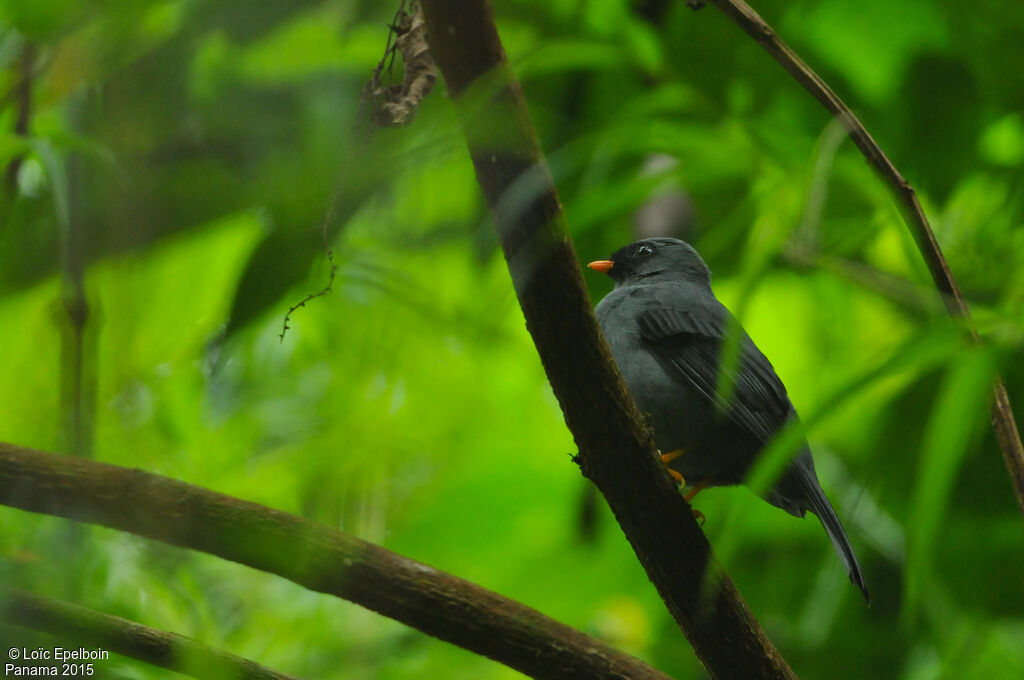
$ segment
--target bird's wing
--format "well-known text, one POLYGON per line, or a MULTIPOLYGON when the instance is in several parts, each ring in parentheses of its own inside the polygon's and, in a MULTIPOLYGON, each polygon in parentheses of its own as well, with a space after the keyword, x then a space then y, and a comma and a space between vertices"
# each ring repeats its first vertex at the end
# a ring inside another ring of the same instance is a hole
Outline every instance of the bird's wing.
POLYGON ((641 336, 650 349, 674 376, 686 381, 716 405, 738 425, 765 444, 784 423, 793 409, 784 386, 769 362, 724 308, 713 299, 705 303, 674 294, 668 305, 662 294, 655 303, 648 306, 637 317, 641 336), (720 367, 720 357, 726 334, 732 331, 740 334, 739 360, 732 369, 720 367))

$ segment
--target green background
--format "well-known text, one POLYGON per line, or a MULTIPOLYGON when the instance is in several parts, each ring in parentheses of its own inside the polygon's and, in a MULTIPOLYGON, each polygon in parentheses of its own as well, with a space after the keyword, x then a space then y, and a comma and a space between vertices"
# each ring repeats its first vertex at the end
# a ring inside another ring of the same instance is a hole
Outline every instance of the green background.
MULTIPOLYGON (((380 129, 362 141, 352 133, 363 86, 382 54, 394 5, 340 0, 1 1, 0 10, 0 165, 22 162, 0 197, 0 439, 47 450, 88 450, 98 460, 149 470, 312 518, 479 583, 627 650, 679 678, 703 678, 703 672, 601 501, 594 505, 570 456, 575 450, 523 323, 449 100, 440 82, 407 129, 380 129), (338 186, 330 237, 339 268, 332 292, 296 312, 283 342, 278 339, 286 309, 325 284, 329 270, 318 233, 338 186), (35 52, 29 136, 15 135, 19 59, 35 52), (78 340, 68 312, 78 261, 90 317, 78 340), (77 407, 86 415, 79 445, 68 417, 77 407), (83 387, 73 387, 79 349, 83 387)), ((797 521, 739 488, 705 491, 698 500, 708 537, 762 624, 801 678, 1024 678, 1024 548, 1021 520, 988 419, 989 380, 998 369, 1018 407, 1024 400, 1024 116, 1024 5, 1017 0, 759 0, 757 9, 851 106, 917 191, 987 344, 971 349, 948 319, 889 193, 818 104, 752 41, 712 7, 695 14, 679 2, 496 2, 499 29, 547 153, 581 262, 604 258, 658 219, 699 249, 715 273, 714 287, 776 366, 807 425, 823 485, 844 520, 873 595, 865 607, 815 520, 797 521)), ((313 678, 503 678, 519 674, 357 607, 235 564, 107 530, 0 507, 0 580, 182 634, 297 676, 313 678)), ((102 678, 159 678, 170 673, 118 657, 97 665, 102 678)), ((31 646, 35 633, 0 627, 0 642, 31 646)), ((611 287, 605 276, 585 274, 595 302, 611 287)))

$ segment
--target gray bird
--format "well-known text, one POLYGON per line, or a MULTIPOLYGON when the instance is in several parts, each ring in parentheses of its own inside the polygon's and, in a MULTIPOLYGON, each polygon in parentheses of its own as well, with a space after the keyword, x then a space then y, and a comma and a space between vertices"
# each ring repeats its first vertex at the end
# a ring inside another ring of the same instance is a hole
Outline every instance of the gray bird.
MULTIPOLYGON (((785 388, 770 363, 711 290, 711 272, 694 247, 673 238, 649 238, 623 247, 606 260, 591 262, 588 266, 612 277, 616 287, 596 306, 597 317, 627 386, 640 411, 650 416, 656 444, 676 478, 692 482, 687 501, 704 487, 741 484, 756 457, 787 422, 799 419, 785 388), (739 356, 733 370, 720 366, 720 353, 727 334, 739 333, 739 356)), ((803 517, 808 509, 819 518, 854 583, 868 600, 868 591, 856 557, 841 524, 818 482, 810 450, 805 439, 798 453, 764 499, 795 516, 803 517)))

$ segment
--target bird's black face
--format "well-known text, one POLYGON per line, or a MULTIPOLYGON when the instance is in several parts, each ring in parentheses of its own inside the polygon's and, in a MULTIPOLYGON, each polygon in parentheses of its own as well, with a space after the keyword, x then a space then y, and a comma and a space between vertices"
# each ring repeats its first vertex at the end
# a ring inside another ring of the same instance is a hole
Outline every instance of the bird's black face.
POLYGON ((670 238, 652 238, 635 242, 618 250, 607 260, 590 263, 590 267, 608 274, 618 284, 663 275, 667 277, 682 278, 691 282, 709 285, 711 276, 709 269, 695 249, 684 241, 670 238))

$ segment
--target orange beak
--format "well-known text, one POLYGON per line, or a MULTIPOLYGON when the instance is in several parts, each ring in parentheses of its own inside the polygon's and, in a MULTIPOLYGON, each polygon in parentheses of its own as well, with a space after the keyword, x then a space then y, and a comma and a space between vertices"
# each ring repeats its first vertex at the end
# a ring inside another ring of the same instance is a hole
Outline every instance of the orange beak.
POLYGON ((610 260, 600 260, 589 263, 587 266, 590 268, 602 273, 606 273, 613 268, 614 262, 610 260))

